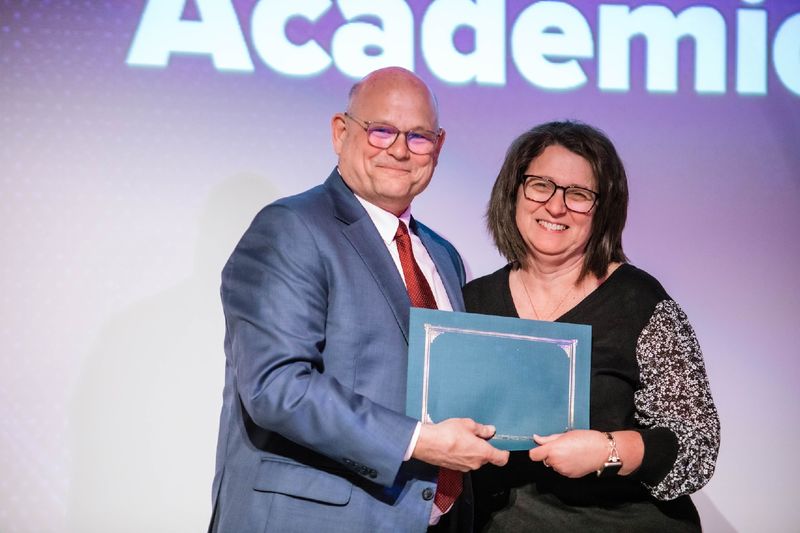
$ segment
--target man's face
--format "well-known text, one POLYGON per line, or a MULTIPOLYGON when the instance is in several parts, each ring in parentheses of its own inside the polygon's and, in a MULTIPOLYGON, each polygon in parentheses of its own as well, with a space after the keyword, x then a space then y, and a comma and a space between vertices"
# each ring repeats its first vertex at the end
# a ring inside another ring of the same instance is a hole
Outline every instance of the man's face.
MULTIPOLYGON (((403 212, 410 204, 413 198, 424 190, 430 182, 444 137, 444 131, 430 154, 420 155, 411 152, 408 148, 405 135, 401 133, 390 147, 384 149, 373 147, 368 143, 367 134, 362 124, 342 114, 338 114, 332 120, 333 140, 334 148, 339 157, 339 169, 346 183, 354 193, 373 204, 397 215, 403 212)), ((349 114, 361 121, 385 123, 394 126, 402 132, 410 130, 438 130, 437 117, 430 94, 422 83, 410 75, 395 74, 378 76, 366 80, 351 103, 349 114)))

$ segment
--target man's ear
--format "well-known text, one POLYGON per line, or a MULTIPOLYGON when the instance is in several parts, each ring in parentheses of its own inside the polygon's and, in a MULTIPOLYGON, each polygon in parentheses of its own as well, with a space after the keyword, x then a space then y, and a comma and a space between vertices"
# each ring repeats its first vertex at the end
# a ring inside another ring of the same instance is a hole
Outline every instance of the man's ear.
POLYGON ((441 128, 439 137, 437 141, 437 145, 433 153, 434 165, 438 164, 438 157, 444 143, 446 135, 446 131, 441 128))
POLYGON ((336 113, 331 120, 331 125, 332 143, 336 154, 340 156, 347 134, 346 119, 343 113, 336 113))

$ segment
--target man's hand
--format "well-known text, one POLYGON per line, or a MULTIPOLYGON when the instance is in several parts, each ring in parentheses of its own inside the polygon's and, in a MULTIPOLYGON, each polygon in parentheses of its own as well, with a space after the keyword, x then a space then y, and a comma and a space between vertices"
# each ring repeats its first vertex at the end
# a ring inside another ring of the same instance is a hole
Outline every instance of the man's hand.
POLYGON ((497 449, 485 442, 495 434, 494 426, 480 424, 470 419, 462 418, 453 418, 434 424, 422 424, 418 440, 411 457, 430 464, 464 472, 477 469, 488 462, 502 467, 508 460, 509 452, 497 449))

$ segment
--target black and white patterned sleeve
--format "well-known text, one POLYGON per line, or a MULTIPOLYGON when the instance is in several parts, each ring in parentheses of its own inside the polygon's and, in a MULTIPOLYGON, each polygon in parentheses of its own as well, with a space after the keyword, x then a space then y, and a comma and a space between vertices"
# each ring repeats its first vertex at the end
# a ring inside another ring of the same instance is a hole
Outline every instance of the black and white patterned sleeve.
POLYGON ((657 305, 648 323, 639 336, 636 350, 642 388, 635 393, 636 420, 644 428, 667 428, 677 437, 678 449, 676 460, 664 478, 655 485, 644 485, 656 499, 668 500, 697 491, 707 483, 714 472, 720 439, 720 425, 717 411, 713 403, 700 347, 694 332, 686 316, 677 303, 671 300, 664 300, 657 305))

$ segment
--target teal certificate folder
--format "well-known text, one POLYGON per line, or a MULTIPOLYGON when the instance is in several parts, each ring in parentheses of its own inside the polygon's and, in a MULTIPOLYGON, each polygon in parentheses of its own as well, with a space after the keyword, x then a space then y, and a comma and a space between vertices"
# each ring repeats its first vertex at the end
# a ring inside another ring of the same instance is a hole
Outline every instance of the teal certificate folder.
POLYGON ((591 327, 587 325, 537 321, 486 315, 411 308, 406 414, 422 421, 438 422, 455 417, 471 418, 481 423, 495 425, 497 432, 491 443, 498 448, 508 450, 526 450, 534 447, 533 434, 546 435, 573 429, 589 429, 589 397, 591 350, 591 327))

